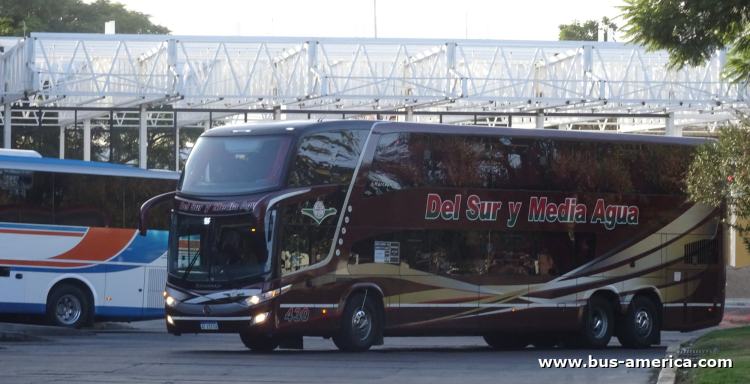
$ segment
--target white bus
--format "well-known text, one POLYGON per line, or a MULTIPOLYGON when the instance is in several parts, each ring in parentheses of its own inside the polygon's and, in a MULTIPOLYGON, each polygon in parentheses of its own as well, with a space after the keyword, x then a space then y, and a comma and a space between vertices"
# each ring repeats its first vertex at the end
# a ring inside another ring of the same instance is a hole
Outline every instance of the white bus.
POLYGON ((0 156, 0 314, 44 315, 50 324, 74 328, 102 319, 132 320, 164 317, 163 295, 166 279, 166 255, 170 207, 156 207, 156 216, 151 216, 150 230, 145 238, 136 234, 138 210, 145 200, 154 195, 174 191, 179 177, 178 172, 147 170, 113 164, 21 156, 5 150, 0 156))

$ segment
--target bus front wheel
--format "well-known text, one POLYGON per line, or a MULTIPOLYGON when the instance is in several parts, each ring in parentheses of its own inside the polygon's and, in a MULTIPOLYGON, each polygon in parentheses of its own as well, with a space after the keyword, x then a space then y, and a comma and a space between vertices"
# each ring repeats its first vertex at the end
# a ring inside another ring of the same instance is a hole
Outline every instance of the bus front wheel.
POLYGON ((277 348, 280 344, 282 340, 280 336, 274 335, 262 335, 254 334, 240 333, 241 340, 245 346, 255 352, 265 352, 263 353, 271 352, 277 348))
POLYGON ((658 338, 658 333, 660 332, 659 325, 658 313, 653 301, 643 296, 636 296, 633 299, 624 318, 621 329, 617 337, 623 347, 628 348, 647 348, 654 344, 658 338))
POLYGON ((47 305, 47 319, 50 324, 67 328, 80 329, 87 320, 89 316, 90 304, 85 293, 79 288, 73 285, 68 284, 64 284, 56 287, 49 295, 47 305))
POLYGON ((378 334, 382 328, 382 317, 378 308, 372 298, 363 293, 355 293, 346 303, 342 319, 342 324, 339 332, 332 337, 335 345, 342 351, 357 352, 368 350, 374 343, 378 334))

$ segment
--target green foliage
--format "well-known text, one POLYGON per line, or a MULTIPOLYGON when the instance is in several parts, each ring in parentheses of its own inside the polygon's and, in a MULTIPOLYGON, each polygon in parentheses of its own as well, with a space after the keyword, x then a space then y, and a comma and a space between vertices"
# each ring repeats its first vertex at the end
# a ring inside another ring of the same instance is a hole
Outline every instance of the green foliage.
POLYGON ((149 20, 149 16, 140 12, 127 10, 121 3, 112 3, 108 0, 98 0, 92 3, 88 4, 80 0, 0 0, 0 36, 23 36, 25 22, 27 34, 33 32, 103 33, 105 21, 116 20, 116 33, 133 34, 167 34, 171 31, 163 26, 154 24, 149 20))
MULTIPOLYGON (((697 147, 686 180, 686 188, 691 201, 718 207, 726 200, 729 210, 739 218, 750 218, 750 148, 750 123, 735 127, 720 128, 720 134, 717 141, 712 141, 697 147)), ((724 223, 738 230, 741 235, 747 238, 750 234, 750 225, 741 226, 732 223, 729 216, 724 223)))
POLYGON ((645 45, 650 51, 665 49, 670 53, 670 67, 681 68, 685 65, 700 66, 718 50, 732 45, 728 53, 723 76, 734 83, 746 81, 750 76, 750 36, 746 33, 750 25, 750 1, 744 0, 625 0, 626 5, 619 8, 625 12, 623 16, 626 21, 625 37, 632 42, 645 45))
MULTIPOLYGON (((598 41, 598 32, 600 25, 607 29, 617 30, 617 26, 608 17, 603 17, 601 23, 593 20, 589 20, 581 24, 578 20, 574 20, 571 24, 562 24, 558 27, 560 31, 558 38, 561 41, 598 41)), ((606 37, 605 40, 609 40, 606 37)))

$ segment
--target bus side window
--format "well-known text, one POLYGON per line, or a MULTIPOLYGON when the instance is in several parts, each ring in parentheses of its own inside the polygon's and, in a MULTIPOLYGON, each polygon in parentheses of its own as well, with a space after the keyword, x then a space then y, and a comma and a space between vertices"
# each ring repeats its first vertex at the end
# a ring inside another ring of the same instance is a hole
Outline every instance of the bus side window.
POLYGON ((440 135, 432 134, 432 161, 430 185, 438 187, 465 188, 485 188, 489 186, 489 159, 490 152, 488 138, 478 136, 440 135))
POLYGON ((0 222, 9 222, 35 224, 53 224, 53 178, 51 173, 6 169, 0 171, 0 222))
POLYGON ((378 143, 369 173, 364 193, 365 197, 375 196, 397 190, 420 187, 428 185, 428 177, 432 155, 430 149, 430 135, 417 133, 394 133, 382 135, 378 143))
POLYGON ((370 131, 362 130, 343 130, 341 131, 315 133, 303 139, 296 156, 289 177, 288 186, 295 187, 329 184, 346 184, 350 183, 367 136, 370 131))
POLYGON ((96 175, 57 173, 55 177, 55 224, 60 225, 95 227, 105 227, 122 228, 123 216, 122 186, 120 177, 96 175))
POLYGON ((335 227, 323 226, 299 225, 283 225, 281 235, 281 242, 278 254, 279 265, 282 276, 316 264, 324 260, 328 255, 330 251, 335 231, 335 227))

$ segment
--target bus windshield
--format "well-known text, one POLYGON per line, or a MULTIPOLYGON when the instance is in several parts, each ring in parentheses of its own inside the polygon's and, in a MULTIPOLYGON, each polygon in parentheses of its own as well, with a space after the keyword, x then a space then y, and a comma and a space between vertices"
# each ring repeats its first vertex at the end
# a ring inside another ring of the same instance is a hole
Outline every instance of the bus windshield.
POLYGON ((201 137, 196 143, 187 161, 184 172, 184 178, 179 188, 182 193, 202 196, 211 195, 233 195, 251 193, 274 188, 279 186, 284 163, 292 138, 291 136, 238 136, 236 137, 201 137))
POLYGON ((177 213, 173 217, 168 259, 168 270, 171 275, 187 281, 196 281, 229 282, 266 273, 270 270, 269 248, 271 244, 266 242, 261 232, 255 232, 251 227, 251 215, 238 215, 227 217, 207 217, 186 215, 177 213))

